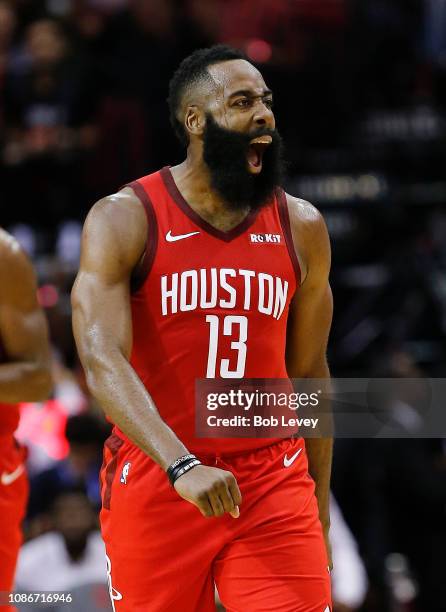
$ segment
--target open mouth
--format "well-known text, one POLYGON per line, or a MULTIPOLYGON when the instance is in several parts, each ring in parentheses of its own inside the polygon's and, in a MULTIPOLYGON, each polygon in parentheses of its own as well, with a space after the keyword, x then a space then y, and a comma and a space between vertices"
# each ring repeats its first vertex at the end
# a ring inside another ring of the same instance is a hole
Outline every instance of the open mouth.
POLYGON ((248 167, 250 171, 256 173, 261 171, 262 165, 262 161, 264 152, 268 146, 272 143, 272 137, 269 135, 265 135, 256 138, 251 141, 249 145, 247 156, 248 167))

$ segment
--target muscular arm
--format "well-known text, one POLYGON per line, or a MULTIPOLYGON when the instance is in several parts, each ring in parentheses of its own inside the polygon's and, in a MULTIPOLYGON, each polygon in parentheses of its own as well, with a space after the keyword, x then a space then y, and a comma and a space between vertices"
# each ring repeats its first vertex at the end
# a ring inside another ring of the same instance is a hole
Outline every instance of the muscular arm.
POLYGON ((114 423, 138 446, 165 469, 178 457, 188 453, 186 448, 161 418, 149 394, 129 362, 132 338, 132 327, 129 286, 132 272, 138 263, 144 250, 147 233, 147 222, 143 208, 129 188, 117 194, 98 202, 89 214, 84 228, 80 269, 72 292, 73 326, 79 355, 86 372, 89 389, 114 423))
MULTIPOLYGON (((144 252, 147 234, 147 222, 144 210, 131 189, 127 189, 98 202, 89 214, 84 228, 80 269, 72 292, 73 324, 78 351, 87 376, 87 382, 90 390, 111 420, 145 453, 165 469, 179 457, 188 453, 187 449, 161 417, 150 395, 129 362, 132 339, 132 325, 129 288, 131 274, 144 252)), ((241 497, 237 484, 232 474, 223 470, 199 465, 176 481, 175 488, 180 496, 197 506, 204 516, 220 516, 227 512, 237 517, 241 497)))
POLYGON ((0 402, 10 404, 26 401, 38 401, 46 399, 50 393, 52 384, 50 375, 49 354, 50 354, 46 321, 43 313, 37 302, 35 277, 31 264, 14 239, 0 229, 0 337, 8 362, 0 365, 0 402))
MULTIPOLYGON (((324 221, 316 209, 309 203, 287 196, 294 244, 302 269, 302 285, 298 290, 291 306, 287 343, 287 368, 289 376, 293 378, 330 378, 326 356, 326 352, 333 311, 332 295, 328 279, 330 267, 330 247, 328 235, 324 221)), ((324 530, 328 548, 329 512, 329 495, 333 439, 306 439, 306 448, 308 456, 310 474, 315 482, 320 519, 324 530)))

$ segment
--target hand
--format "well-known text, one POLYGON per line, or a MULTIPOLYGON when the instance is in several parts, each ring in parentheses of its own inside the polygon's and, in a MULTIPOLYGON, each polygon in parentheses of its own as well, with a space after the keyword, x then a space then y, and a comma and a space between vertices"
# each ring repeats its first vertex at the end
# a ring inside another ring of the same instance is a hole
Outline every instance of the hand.
POLYGON ((235 478, 232 473, 218 468, 201 465, 198 465, 188 472, 179 477, 174 483, 174 487, 178 494, 184 499, 195 505, 204 517, 220 517, 226 512, 230 514, 233 518, 238 518, 239 514, 239 506, 242 500, 240 491, 235 478))

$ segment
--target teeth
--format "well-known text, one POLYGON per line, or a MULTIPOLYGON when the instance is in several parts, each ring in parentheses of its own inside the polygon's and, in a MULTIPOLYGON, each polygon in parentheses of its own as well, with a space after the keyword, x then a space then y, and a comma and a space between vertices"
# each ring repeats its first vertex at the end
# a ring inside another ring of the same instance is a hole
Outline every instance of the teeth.
POLYGON ((250 144, 270 144, 272 141, 272 137, 268 135, 265 135, 251 141, 250 144))

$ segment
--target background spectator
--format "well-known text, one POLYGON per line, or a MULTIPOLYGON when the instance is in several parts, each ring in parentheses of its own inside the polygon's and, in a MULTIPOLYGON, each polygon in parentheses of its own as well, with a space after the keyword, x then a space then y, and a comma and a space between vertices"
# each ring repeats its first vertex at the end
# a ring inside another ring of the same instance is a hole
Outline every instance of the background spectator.
POLYGON ((80 492, 68 491, 53 499, 51 514, 52 530, 23 545, 19 558, 16 576, 17 591, 59 591, 73 594, 74 606, 66 603, 50 608, 55 611, 66 609, 86 609, 90 611, 111 609, 106 599, 108 595, 106 585, 105 548, 98 530, 96 512, 85 495, 80 492))
POLYGON ((95 415, 85 414, 70 416, 67 421, 65 433, 69 448, 68 455, 64 460, 57 462, 54 466, 35 475, 30 480, 31 490, 28 508, 29 528, 30 534, 34 535, 46 529, 50 523, 49 513, 54 499, 63 492, 71 490, 75 487, 83 491, 94 509, 98 512, 101 502, 98 475, 102 460, 102 448, 108 431, 95 415))

